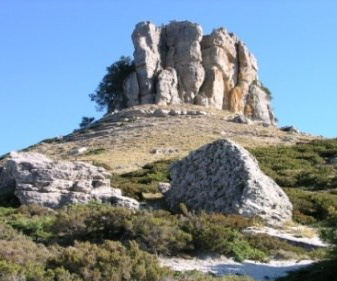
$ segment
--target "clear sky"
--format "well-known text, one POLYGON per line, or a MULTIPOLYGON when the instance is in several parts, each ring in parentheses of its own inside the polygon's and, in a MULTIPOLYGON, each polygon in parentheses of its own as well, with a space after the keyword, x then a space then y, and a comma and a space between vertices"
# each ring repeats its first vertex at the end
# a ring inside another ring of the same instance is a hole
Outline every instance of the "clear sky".
POLYGON ((237 34, 247 45, 257 58, 259 63, 259 77, 273 94, 273 107, 281 125, 291 124, 306 132, 329 137, 337 137, 337 126, 336 122, 337 100, 336 79, 337 71, 337 1, 333 0, 162 0, 47 0, 0 0, 0 154, 26 147, 43 139, 66 134, 77 128, 82 116, 92 116, 99 117, 102 113, 95 112, 95 105, 88 99, 88 94, 94 91, 106 71, 106 67, 123 55, 132 55, 133 48, 130 36, 135 24, 140 21, 149 20, 159 25, 174 20, 189 20, 201 24, 206 34, 214 28, 222 26, 237 34))

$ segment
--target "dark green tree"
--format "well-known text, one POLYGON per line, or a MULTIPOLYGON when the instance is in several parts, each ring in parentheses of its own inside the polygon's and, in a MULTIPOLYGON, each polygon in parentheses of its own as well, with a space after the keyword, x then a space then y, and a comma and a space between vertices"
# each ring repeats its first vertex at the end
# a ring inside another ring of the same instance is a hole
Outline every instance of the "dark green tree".
POLYGON ((135 66, 133 61, 128 57, 122 56, 118 61, 114 62, 111 66, 107 67, 107 74, 103 78, 95 92, 89 95, 91 101, 96 102, 97 106, 97 110, 101 111, 105 109, 109 112, 126 107, 126 100, 123 94, 123 86, 124 82, 128 75, 135 71, 135 66))
POLYGON ((94 117, 82 117, 82 120, 80 124, 79 123, 80 128, 85 128, 92 123, 95 119, 94 117))

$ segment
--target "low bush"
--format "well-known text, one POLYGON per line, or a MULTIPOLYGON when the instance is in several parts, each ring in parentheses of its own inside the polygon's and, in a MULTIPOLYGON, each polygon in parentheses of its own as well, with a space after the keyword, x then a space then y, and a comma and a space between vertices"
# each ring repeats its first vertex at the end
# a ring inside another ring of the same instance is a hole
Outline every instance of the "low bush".
POLYGON ((255 248, 253 248, 245 238, 237 229, 240 229, 240 225, 236 228, 229 227, 230 223, 227 221, 225 216, 217 215, 211 215, 201 214, 201 216, 194 216, 191 220, 187 222, 184 228, 187 232, 192 234, 194 248, 201 251, 217 253, 229 256, 233 256, 236 260, 241 261, 245 259, 263 260, 267 260, 267 255, 255 248))
POLYGON ((113 180, 112 180, 114 187, 122 189, 123 193, 128 196, 138 199, 142 199, 142 193, 155 193, 159 191, 157 187, 159 182, 169 182, 169 175, 168 166, 175 160, 162 160, 146 165, 141 169, 137 171, 124 174, 120 175, 113 175, 113 180))
POLYGON ((157 281, 161 280, 164 276, 166 271, 160 267, 156 259, 152 256, 140 250, 136 242, 130 242, 129 247, 124 247, 121 243, 112 241, 105 241, 100 245, 92 244, 88 242, 76 242, 73 246, 61 249, 60 252, 48 261, 48 267, 53 269, 58 268, 63 268, 80 280, 89 281, 112 280, 118 280, 157 281))
POLYGON ((284 188, 285 191, 293 204, 294 209, 293 212, 293 219, 298 222, 302 224, 318 224, 318 223, 322 226, 331 226, 331 217, 330 215, 332 208, 337 209, 337 195, 324 192, 314 192, 302 189, 284 188))
MULTIPOLYGON (((252 225, 255 221, 235 215, 227 216, 220 214, 189 214, 189 216, 171 214, 165 211, 143 211, 134 213, 129 210, 114 207, 104 204, 90 204, 65 207, 56 215, 53 223, 49 230, 52 234, 49 244, 53 241, 65 246, 74 244, 75 240, 101 243, 105 240, 111 240, 120 241, 125 244, 129 241, 133 240, 137 242, 141 249, 155 254, 176 255, 187 253, 191 254, 200 252, 217 253, 235 257, 238 260, 247 259, 266 260, 273 252, 273 248, 268 244, 264 247, 256 247, 241 231, 247 227, 252 225)), ((292 248, 284 241, 277 246, 289 250, 295 250, 296 247, 292 248)))
POLYGON ((337 171, 334 166, 329 164, 330 159, 337 156, 337 139, 332 139, 328 140, 317 140, 307 143, 300 143, 294 146, 270 147, 265 147, 250 149, 251 152, 255 155, 259 162, 261 168, 264 172, 275 180, 281 187, 306 187, 312 190, 324 190, 333 188, 337 188, 337 171))

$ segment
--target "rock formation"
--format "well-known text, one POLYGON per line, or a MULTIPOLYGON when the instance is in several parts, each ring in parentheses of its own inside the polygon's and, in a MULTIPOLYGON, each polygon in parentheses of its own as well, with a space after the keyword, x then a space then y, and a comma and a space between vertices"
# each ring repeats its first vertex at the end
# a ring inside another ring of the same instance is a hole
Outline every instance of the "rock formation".
POLYGON ((206 145, 191 153, 186 157, 180 161, 176 162, 170 169, 171 181, 171 188, 164 194, 167 202, 172 209, 176 208, 179 203, 184 203, 191 210, 213 212, 219 212, 227 214, 238 214, 249 217, 259 216, 271 224, 278 224, 291 219, 292 215, 292 205, 287 196, 277 184, 260 170, 256 159, 245 149, 231 141, 222 139, 206 145))
POLYGON ((244 43, 233 34, 222 28, 216 29, 209 35, 204 36, 200 25, 186 21, 180 22, 174 21, 159 28, 150 22, 141 22, 137 24, 132 35, 132 40, 135 48, 134 57, 136 72, 131 74, 124 83, 124 93, 128 107, 139 104, 156 103, 162 105, 166 105, 182 103, 189 103, 226 110, 245 115, 250 118, 270 124, 275 124, 275 119, 270 107, 270 97, 269 93, 258 80, 258 68, 256 59, 248 50, 244 43))
POLYGON ((54 161, 41 154, 24 152, 20 153, 12 152, 10 156, 2 170, 0 177, 0 195, 11 189, 22 204, 37 204, 52 208, 58 208, 68 204, 77 203, 86 203, 93 200, 101 202, 110 202, 119 206, 134 209, 139 208, 139 203, 134 199, 122 196, 121 189, 110 188, 110 174, 103 168, 80 162, 54 161))

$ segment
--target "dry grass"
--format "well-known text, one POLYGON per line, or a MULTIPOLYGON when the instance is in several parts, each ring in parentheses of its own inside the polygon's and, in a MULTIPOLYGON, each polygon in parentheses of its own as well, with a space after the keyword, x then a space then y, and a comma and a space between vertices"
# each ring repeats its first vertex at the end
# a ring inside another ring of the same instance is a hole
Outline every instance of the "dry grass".
MULTIPOLYGON (((286 133, 274 127, 265 127, 256 124, 252 125, 239 124, 226 121, 234 114, 230 112, 189 105, 178 106, 187 110, 202 110, 207 112, 207 116, 199 115, 185 115, 165 117, 142 117, 130 119, 110 120, 113 118, 105 118, 93 128, 84 132, 77 132, 68 136, 69 141, 51 142, 47 143, 42 142, 30 150, 43 153, 55 159, 62 159, 77 160, 102 163, 108 165, 116 173, 124 173, 138 169, 144 165, 159 160, 183 157, 191 151, 205 144, 220 138, 230 138, 247 147, 278 145, 290 145, 299 142, 307 142, 315 137, 300 134, 286 133), (75 147, 86 147, 90 150, 101 149, 99 154, 90 153, 79 156, 70 155, 70 150, 75 147), (169 147, 179 150, 171 153, 150 153, 155 148, 166 148, 169 147)), ((158 107, 153 105, 136 106, 136 109, 147 109, 158 107)), ((125 110, 131 114, 134 108, 125 110)))
POLYGON ((310 238, 317 237, 318 235, 317 229, 310 227, 298 224, 296 222, 292 221, 289 221, 283 225, 283 230, 288 233, 296 237, 305 238, 310 238))

